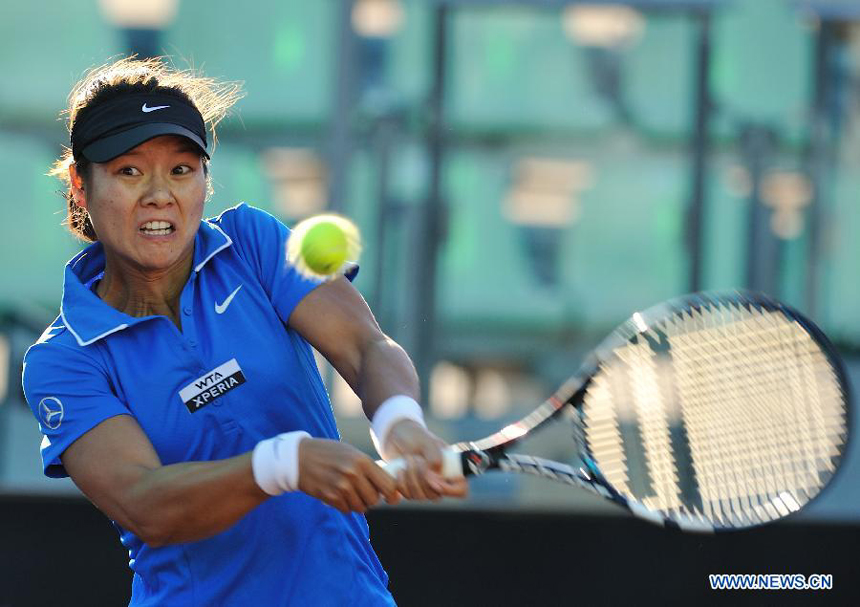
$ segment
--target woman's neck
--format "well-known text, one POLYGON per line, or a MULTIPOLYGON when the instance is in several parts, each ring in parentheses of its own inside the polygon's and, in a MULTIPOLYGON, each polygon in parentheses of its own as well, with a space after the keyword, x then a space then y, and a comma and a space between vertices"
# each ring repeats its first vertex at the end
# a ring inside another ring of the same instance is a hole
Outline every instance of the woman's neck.
POLYGON ((167 316, 181 330, 180 312, 180 296, 190 274, 193 256, 189 255, 175 266, 162 271, 148 272, 121 267, 121 264, 107 259, 103 277, 96 287, 96 294, 110 306, 134 317, 157 315, 167 316))

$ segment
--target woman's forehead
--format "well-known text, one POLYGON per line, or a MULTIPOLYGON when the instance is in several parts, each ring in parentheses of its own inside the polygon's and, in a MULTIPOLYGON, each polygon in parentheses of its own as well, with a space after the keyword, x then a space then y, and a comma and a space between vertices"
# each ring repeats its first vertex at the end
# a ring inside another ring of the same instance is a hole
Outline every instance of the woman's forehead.
POLYGON ((201 159, 205 156, 194 142, 184 137, 175 135, 162 135, 149 140, 104 163, 94 163, 109 165, 125 159, 147 157, 152 158, 192 155, 201 159))

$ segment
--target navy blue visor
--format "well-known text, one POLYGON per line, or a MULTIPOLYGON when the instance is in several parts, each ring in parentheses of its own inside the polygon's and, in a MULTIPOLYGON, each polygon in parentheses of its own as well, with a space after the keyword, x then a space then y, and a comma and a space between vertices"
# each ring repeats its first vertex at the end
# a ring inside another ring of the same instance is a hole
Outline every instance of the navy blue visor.
POLYGON ((166 135, 176 135, 184 137, 195 143, 208 159, 205 123, 197 108, 177 97, 158 94, 132 94, 118 97, 105 102, 75 121, 71 135, 71 144, 74 158, 84 157, 92 162, 106 162, 157 136, 166 135))

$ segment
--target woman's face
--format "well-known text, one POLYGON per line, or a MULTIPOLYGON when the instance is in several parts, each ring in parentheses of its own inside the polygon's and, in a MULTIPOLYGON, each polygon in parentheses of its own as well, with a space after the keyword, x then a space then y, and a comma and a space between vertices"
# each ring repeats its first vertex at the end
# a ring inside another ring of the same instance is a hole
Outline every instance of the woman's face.
POLYGON ((118 262, 121 268, 147 274, 159 274, 177 267, 192 256, 195 236, 202 217, 207 185, 202 156, 199 150, 190 140, 179 136, 168 135, 154 138, 105 163, 92 163, 90 178, 85 186, 72 169, 73 194, 79 206, 86 208, 108 260, 118 262))

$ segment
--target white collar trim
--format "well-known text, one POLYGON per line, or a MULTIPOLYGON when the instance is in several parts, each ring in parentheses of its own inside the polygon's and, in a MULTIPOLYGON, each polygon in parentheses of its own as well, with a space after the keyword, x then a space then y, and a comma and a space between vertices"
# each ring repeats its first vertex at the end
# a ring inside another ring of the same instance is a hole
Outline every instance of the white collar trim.
POLYGON ((206 223, 209 227, 218 231, 223 236, 225 240, 224 244, 214 250, 194 268, 194 272, 199 272, 208 261, 215 255, 224 249, 232 245, 232 240, 218 225, 207 222, 206 223))
POLYGON ((89 345, 113 333, 126 329, 129 325, 125 323, 119 325, 89 340, 83 340, 68 321, 64 314, 63 308, 61 303, 60 310, 60 315, 66 328, 70 331, 75 338, 80 347, 89 345))

